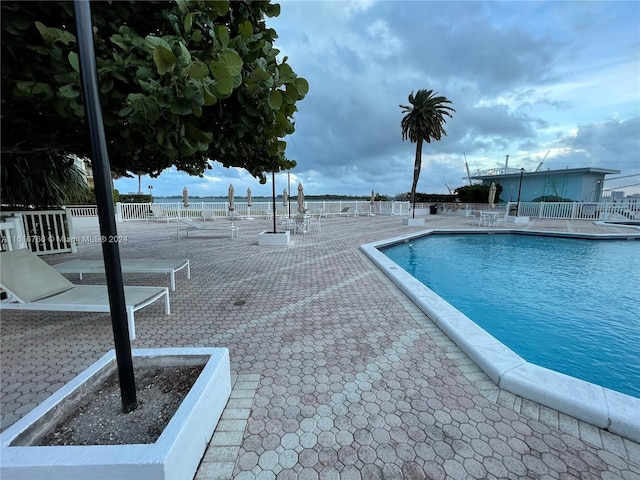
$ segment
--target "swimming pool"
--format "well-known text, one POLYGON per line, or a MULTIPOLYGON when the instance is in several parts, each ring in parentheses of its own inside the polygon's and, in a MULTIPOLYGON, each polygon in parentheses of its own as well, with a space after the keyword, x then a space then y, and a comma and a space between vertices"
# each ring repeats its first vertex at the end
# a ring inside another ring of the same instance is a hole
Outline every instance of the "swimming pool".
POLYGON ((381 249, 384 254, 527 361, 640 399, 640 322, 637 318, 640 278, 640 243, 635 241, 604 241, 524 235, 494 234, 463 234, 459 235, 431 235, 381 249))

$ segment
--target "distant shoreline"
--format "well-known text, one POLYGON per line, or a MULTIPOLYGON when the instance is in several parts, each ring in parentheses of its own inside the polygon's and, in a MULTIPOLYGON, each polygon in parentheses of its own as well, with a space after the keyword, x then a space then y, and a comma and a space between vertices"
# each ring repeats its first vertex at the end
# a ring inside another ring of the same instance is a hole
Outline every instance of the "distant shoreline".
MULTIPOLYGON (((328 201, 333 200, 343 200, 347 201, 352 200, 370 200, 370 197, 358 196, 334 196, 330 195, 322 196, 311 196, 305 195, 305 201, 320 201, 324 200, 328 201)), ((189 196, 188 198, 190 203, 211 202, 223 202, 228 201, 228 196, 204 197, 196 197, 189 196)), ((159 197, 154 196, 152 200, 156 203, 182 203, 183 199, 183 196, 159 197)), ((272 197, 260 196, 252 196, 252 202, 268 202, 272 201, 272 197)), ((246 201, 248 197, 244 196, 234 196, 234 201, 246 201)), ((282 201, 282 195, 277 195, 276 200, 282 201)), ((296 195, 293 195, 289 198, 296 199, 296 195)))

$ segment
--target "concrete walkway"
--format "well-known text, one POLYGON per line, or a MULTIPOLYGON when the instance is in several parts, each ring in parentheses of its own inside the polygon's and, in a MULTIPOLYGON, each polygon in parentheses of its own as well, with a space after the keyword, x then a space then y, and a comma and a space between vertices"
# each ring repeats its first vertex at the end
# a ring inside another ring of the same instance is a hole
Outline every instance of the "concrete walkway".
MULTIPOLYGON (((164 316, 160 304, 136 312, 137 348, 207 346, 229 348, 235 382, 231 397, 195 479, 293 478, 304 479, 366 479, 571 478, 640 479, 640 445, 500 390, 414 305, 357 249, 362 244, 423 229, 403 226, 400 217, 323 218, 321 232, 293 236, 289 247, 258 247, 257 233, 272 228, 272 222, 262 219, 240 221, 239 239, 199 232, 177 240, 175 222, 142 222, 118 224, 122 258, 190 258, 192 278, 177 274, 177 291, 171 293, 171 316, 164 316)), ((77 313, 3 312, 1 326, 1 428, 6 428, 113 347, 109 316, 77 313)), ((598 226, 588 221, 532 221, 522 229, 637 234, 639 230, 622 227, 598 226)), ((50 264, 77 258, 100 258, 100 243, 81 242, 78 253, 44 257, 50 264)), ((431 215, 425 228, 470 228, 471 218, 431 215)), ((161 276, 126 274, 126 285, 165 285, 169 281, 161 276)), ((85 277, 84 283, 105 283, 101 275, 85 277)), ((78 236, 98 234, 96 227, 75 232, 78 236)))

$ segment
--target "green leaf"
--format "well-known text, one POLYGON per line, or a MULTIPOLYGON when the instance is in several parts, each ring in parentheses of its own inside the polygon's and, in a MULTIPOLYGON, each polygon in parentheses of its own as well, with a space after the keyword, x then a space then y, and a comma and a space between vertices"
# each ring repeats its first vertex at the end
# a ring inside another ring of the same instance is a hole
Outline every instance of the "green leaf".
POLYGON ((276 17, 280 15, 281 9, 279 4, 268 4, 266 7, 265 12, 266 16, 272 18, 272 17, 276 17))
POLYGON ((75 36, 67 31, 60 29, 47 27, 39 21, 36 21, 35 24, 43 39, 47 44, 53 45, 58 42, 63 43, 66 47, 68 44, 77 42, 75 36))
POLYGON ((278 68, 281 83, 288 83, 295 80, 296 76, 290 66, 285 63, 283 63, 278 66, 278 68))
POLYGON ((183 138, 182 144, 180 145, 179 150, 182 155, 189 156, 193 155, 197 150, 197 147, 193 146, 187 139, 183 138))
POLYGON ((238 27, 240 33, 243 38, 246 39, 250 38, 253 34, 253 26, 249 20, 245 20, 245 21, 241 23, 238 27))
POLYGON ((138 82, 140 86, 145 93, 150 93, 154 90, 153 89, 150 83, 143 80, 139 80, 139 82, 138 82))
POLYGON ((181 98, 176 98, 171 105, 170 112, 177 115, 187 115, 192 113, 192 106, 191 102, 181 98))
POLYGON ((148 123, 154 123, 158 121, 162 113, 159 106, 154 102, 150 98, 147 102, 146 114, 148 123))
POLYGON ((213 93, 208 85, 203 86, 204 102, 204 106, 209 106, 214 104, 217 102, 217 98, 215 94, 213 93))
POLYGON ((117 115, 121 117, 125 117, 129 115, 134 111, 133 107, 129 106, 126 106, 117 113, 117 115))
POLYGON ((145 100, 146 98, 144 94, 140 93, 130 93, 127 97, 127 103, 136 111, 140 111, 144 109, 145 100))
POLYGON ((152 70, 146 67, 141 67, 137 69, 135 74, 135 78, 139 80, 147 80, 152 78, 155 76, 155 72, 152 70))
POLYGON ((220 57, 220 63, 226 66, 230 76, 240 75, 242 71, 243 63, 242 59, 235 50, 228 49, 221 52, 220 57))
POLYGON ((171 48, 168 42, 161 38, 150 35, 146 35, 145 40, 146 44, 151 48, 155 48, 159 46, 164 48, 167 50, 171 51, 171 48))
POLYGON ((191 60, 191 55, 188 49, 185 44, 181 41, 182 42, 179 42, 180 51, 180 55, 179 57, 184 63, 192 61, 191 60))
POLYGON ((294 83, 300 97, 301 98, 303 98, 308 93, 309 89, 309 85, 306 79, 305 79, 301 77, 296 79, 294 83))
POLYGON ((185 33, 189 33, 191 29, 193 20, 193 13, 189 12, 184 18, 183 23, 183 27, 185 31, 185 33))
POLYGON ((80 92, 74 88, 73 89, 73 85, 64 85, 58 89, 58 93, 65 98, 77 98, 80 96, 80 92))
POLYGON ((269 103, 270 107, 274 110, 279 110, 283 100, 281 94, 278 90, 274 90, 270 92, 269 99, 269 103))
POLYGON ((242 82, 241 72, 243 63, 241 58, 235 51, 227 49, 220 54, 220 60, 211 62, 209 68, 218 83, 217 88, 222 95, 229 95, 234 87, 238 87, 242 82))
POLYGON ((110 37, 110 41, 121 48, 124 52, 129 52, 130 49, 128 43, 124 37, 119 34, 115 34, 110 37))
POLYGON ((298 98, 298 92, 295 86, 295 85, 290 83, 286 85, 286 90, 284 99, 286 103, 291 104, 295 104, 298 98))
POLYGON ((168 71, 173 68, 177 61, 177 58, 170 49, 168 49, 160 45, 155 47, 153 54, 153 58, 156 65, 157 69, 159 75, 164 75, 168 71))
POLYGON ((199 29, 198 29, 194 31, 194 32, 191 36, 191 40, 197 43, 201 42, 203 38, 202 31, 199 29))
POLYGON ((204 132, 196 127, 191 123, 186 123, 185 128, 186 134, 191 138, 199 142, 210 143, 213 138, 213 134, 210 132, 204 132))
POLYGON ((255 82, 265 81, 271 78, 269 74, 264 70, 261 68, 257 68, 252 71, 250 75, 250 79, 255 82))
POLYGON ((113 88, 114 87, 114 83, 113 78, 109 76, 104 76, 106 77, 102 77, 100 84, 100 93, 102 94, 106 94, 110 92, 113 88))
POLYGON ((215 27, 215 31, 216 37, 224 49, 227 47, 230 39, 228 30, 226 26, 227 25, 216 25, 215 27))
POLYGON ((45 98, 53 98, 53 91, 51 87, 47 84, 38 82, 26 81, 16 81, 16 96, 42 96, 45 98))
POLYGON ((213 0, 207 2, 206 1, 207 5, 211 7, 213 13, 219 16, 223 16, 227 14, 229 10, 229 4, 228 0, 213 0))
POLYGON ((70 52, 68 55, 68 59, 69 63, 75 72, 80 73, 79 63, 78 54, 75 52, 70 52))
POLYGON ((184 70, 189 76, 197 80, 207 77, 209 73, 209 69, 206 64, 199 60, 196 60, 188 65, 184 70))
POLYGON ((230 77, 223 77, 218 79, 216 83, 216 89, 224 96, 228 95, 232 92, 233 88, 233 79, 230 77))

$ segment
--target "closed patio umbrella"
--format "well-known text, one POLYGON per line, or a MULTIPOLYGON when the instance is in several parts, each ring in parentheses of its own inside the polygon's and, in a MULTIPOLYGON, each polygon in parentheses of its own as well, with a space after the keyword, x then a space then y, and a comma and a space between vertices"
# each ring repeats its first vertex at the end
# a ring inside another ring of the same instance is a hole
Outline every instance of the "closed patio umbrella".
POLYGON ((184 207, 188 207, 189 206, 188 195, 188 191, 186 185, 183 189, 183 201, 184 207))
POLYGON ((370 216, 371 214, 372 216, 375 203, 375 194, 373 189, 371 193, 370 206, 370 216))
POLYGON ((298 206, 298 213, 305 213, 307 209, 305 208, 304 207, 304 194, 303 187, 301 183, 299 183, 298 188, 297 200, 298 206))
POLYGON ((489 208, 491 209, 495 208, 495 203, 496 186, 494 182, 492 182, 490 186, 488 198, 489 208))
POLYGON ((288 195, 286 187, 283 191, 283 206, 287 206, 288 204, 288 195))
POLYGON ((248 214, 247 219, 252 219, 250 215, 250 209, 252 204, 251 201, 251 190, 249 187, 247 190, 247 210, 248 214))
POLYGON ((232 184, 230 184, 228 192, 229 203, 229 207, 228 208, 231 213, 235 210, 234 203, 234 188, 232 184))

